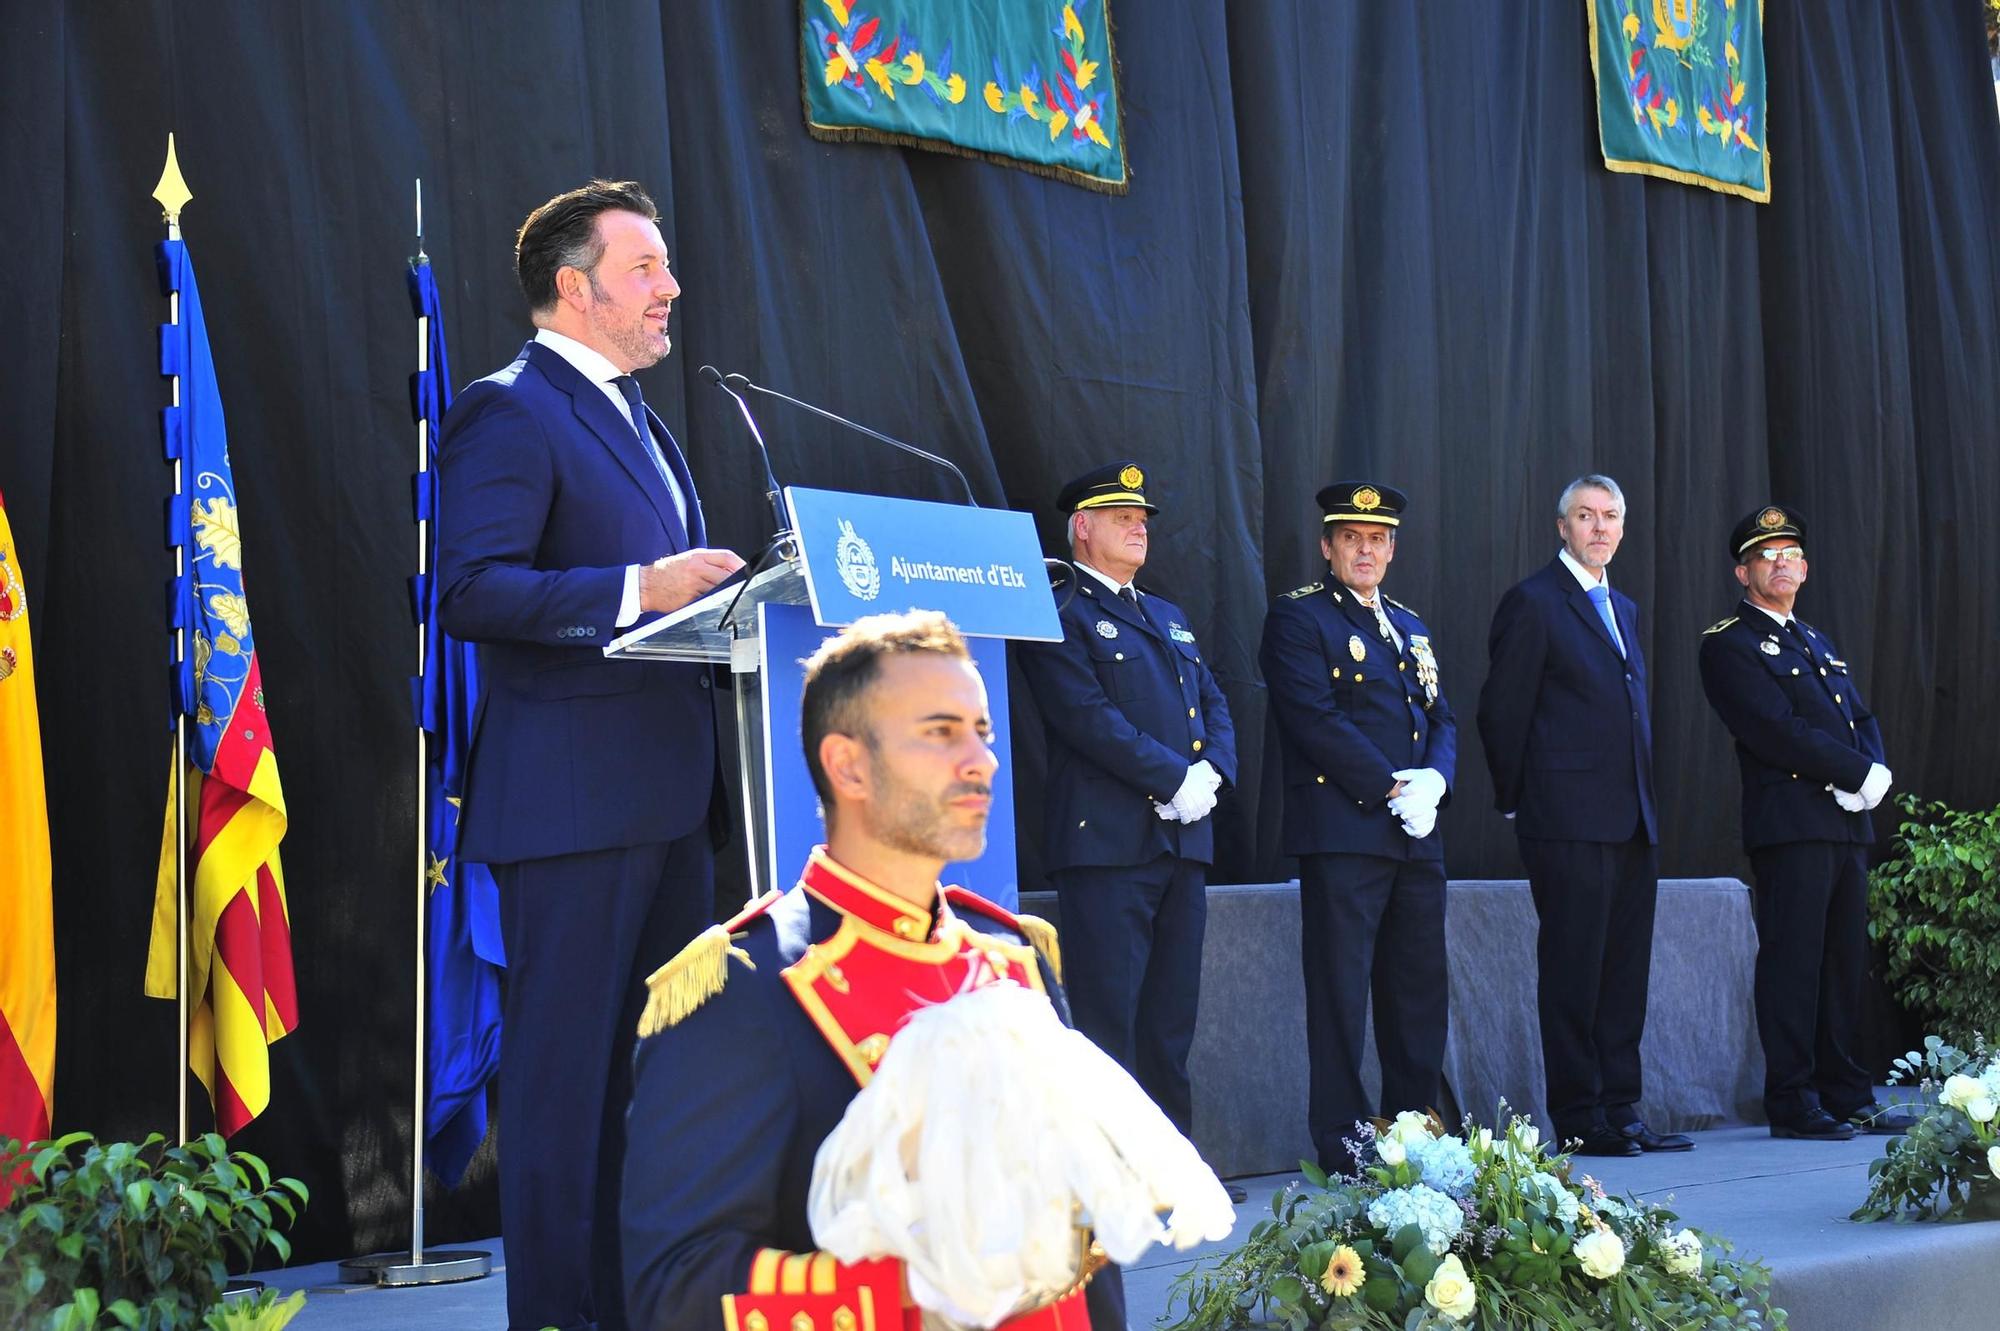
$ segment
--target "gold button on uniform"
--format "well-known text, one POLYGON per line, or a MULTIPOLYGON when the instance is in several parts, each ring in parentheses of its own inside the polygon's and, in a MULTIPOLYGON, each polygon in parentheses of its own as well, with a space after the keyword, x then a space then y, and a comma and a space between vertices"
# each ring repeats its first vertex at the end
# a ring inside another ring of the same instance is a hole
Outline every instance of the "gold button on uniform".
POLYGON ((1843 701, 1841 694, 1835 694, 1835 702, 1838 704, 1843 701))
POLYGON ((1188 710, 1188 715, 1191 719, 1197 716, 1197 710, 1191 706, 1188 710))
POLYGON ((1362 682, 1364 677, 1361 672, 1358 671, 1354 673, 1353 678, 1356 682, 1362 682))
POLYGON ((1318 775, 1315 779, 1317 784, 1325 784, 1326 778, 1322 775, 1318 775))
POLYGON ((1405 662, 1399 661, 1397 667, 1399 672, 1406 670, 1407 663, 1405 662))
POLYGON ((1414 740, 1417 736, 1417 732, 1413 730, 1410 733, 1410 738, 1414 740))
POLYGON ((893 932, 900 938, 907 940, 914 940, 920 937, 923 927, 916 919, 908 916, 899 916, 893 923, 893 932))
POLYGON ((1791 670, 1791 674, 1795 676, 1799 675, 1801 673, 1799 668, 1793 667, 1791 670))
POLYGON ((1192 750, 1199 753, 1203 747, 1203 742, 1197 739, 1192 742, 1192 750))
MULTIPOLYGON (((1114 654, 1114 660, 1121 661, 1124 659, 1122 651, 1114 654)), ((1795 669, 1794 671, 1795 675, 1797 672, 1795 669)))

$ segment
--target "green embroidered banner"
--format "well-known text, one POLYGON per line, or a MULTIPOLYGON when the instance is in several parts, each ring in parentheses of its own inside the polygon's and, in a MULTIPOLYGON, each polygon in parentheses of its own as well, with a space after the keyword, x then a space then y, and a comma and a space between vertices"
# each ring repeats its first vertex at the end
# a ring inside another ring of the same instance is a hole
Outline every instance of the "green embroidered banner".
POLYGON ((1606 165, 1612 171, 1648 174, 1767 202, 1770 197, 1766 75, 1762 29, 1762 0, 1584 0, 1589 14, 1592 65, 1596 77, 1601 145, 1606 165))
POLYGON ((866 140, 982 157, 1108 193, 1125 194, 1128 181, 1107 0, 801 0, 801 81, 807 126, 813 137, 829 141, 866 140))

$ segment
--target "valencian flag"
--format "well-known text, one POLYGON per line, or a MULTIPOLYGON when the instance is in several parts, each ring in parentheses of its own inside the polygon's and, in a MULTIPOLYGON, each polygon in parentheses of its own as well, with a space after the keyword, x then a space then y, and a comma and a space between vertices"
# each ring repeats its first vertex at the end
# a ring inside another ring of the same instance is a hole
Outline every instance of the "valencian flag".
MULTIPOLYGON (((497 886, 487 865, 458 861, 455 850, 466 763, 479 689, 473 647, 444 634, 439 624, 434 566, 413 579, 413 611, 425 628, 426 660, 416 686, 415 709, 431 739, 428 749, 428 885, 426 935, 426 1055, 425 1130, 433 1170, 448 1184, 456 1184, 486 1133, 486 1087, 498 1067, 501 1022, 500 969, 506 961, 499 926, 497 886)), ((452 398, 441 303, 430 264, 421 257, 411 264, 407 282, 415 315, 427 318, 427 368, 412 375, 413 407, 417 419, 428 421, 429 468, 416 477, 417 518, 436 525, 442 504, 437 486, 439 426, 452 398)))
MULTIPOLYGON (((49 837, 26 593, 4 504, 0 500, 0 1138, 45 1139, 51 1134, 56 1018, 49 837)), ((0 1205, 6 1201, 7 1181, 0 1178, 0 1205)))
MULTIPOLYGON (((190 891, 190 1063, 210 1095, 218 1131, 231 1135, 264 1111, 270 1099, 268 1047, 298 1023, 287 904, 279 856, 287 818, 246 597, 238 510, 220 397, 191 259, 181 240, 166 240, 156 250, 163 293, 180 293, 179 323, 161 326, 161 372, 181 378, 181 404, 162 413, 167 455, 181 460, 185 491, 171 513, 169 539, 187 555, 172 598, 173 627, 185 630, 187 651, 173 681, 173 704, 188 720, 189 744, 185 780, 190 891)), ((151 997, 176 997, 175 821, 170 782, 145 987, 151 997)))

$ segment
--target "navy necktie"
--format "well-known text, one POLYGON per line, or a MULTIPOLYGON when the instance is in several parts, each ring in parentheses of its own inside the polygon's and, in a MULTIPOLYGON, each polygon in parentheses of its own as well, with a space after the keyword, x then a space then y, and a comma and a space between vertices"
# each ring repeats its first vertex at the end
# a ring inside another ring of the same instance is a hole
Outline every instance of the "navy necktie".
POLYGON ((1611 603, 1609 589, 1601 583, 1595 586, 1587 588, 1587 593, 1608 631, 1615 646, 1623 658, 1627 654, 1621 637, 1611 603))
POLYGON ((1139 605, 1135 589, 1128 585, 1118 590, 1117 595, 1136 611, 1139 605))
POLYGON ((648 456, 678 508, 680 500, 679 489, 668 469, 660 450, 651 437, 647 423, 648 419, 640 386, 634 377, 622 374, 611 381, 625 399, 629 418, 648 456))

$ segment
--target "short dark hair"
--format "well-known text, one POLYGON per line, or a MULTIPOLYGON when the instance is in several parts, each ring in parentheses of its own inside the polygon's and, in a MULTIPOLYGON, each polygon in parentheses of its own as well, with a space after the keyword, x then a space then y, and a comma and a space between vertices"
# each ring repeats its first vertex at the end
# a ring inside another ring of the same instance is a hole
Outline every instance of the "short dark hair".
POLYGON ((801 700, 801 728, 806 764, 825 813, 832 815, 832 789, 819 757, 820 742, 829 734, 853 735, 872 743, 863 709, 864 696, 879 676, 882 660, 887 656, 928 654, 971 661, 970 650, 956 626, 940 611, 912 611, 863 617, 823 644, 804 662, 805 676, 801 700))
POLYGON ((636 181, 594 180, 583 186, 555 196, 530 212, 517 234, 515 253, 518 279, 533 312, 549 311, 557 302, 556 274, 562 267, 574 267, 589 274, 601 259, 605 248, 596 228, 597 217, 603 212, 615 210, 630 211, 657 223, 659 216, 655 203, 636 181))

